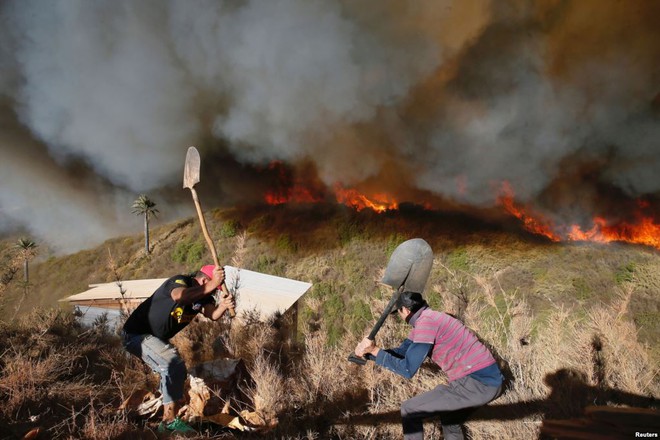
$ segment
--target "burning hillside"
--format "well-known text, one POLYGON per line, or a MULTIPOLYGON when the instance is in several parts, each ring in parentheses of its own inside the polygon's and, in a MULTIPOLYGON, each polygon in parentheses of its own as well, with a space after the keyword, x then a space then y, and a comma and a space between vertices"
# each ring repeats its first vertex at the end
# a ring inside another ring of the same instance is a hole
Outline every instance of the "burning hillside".
POLYGON ((0 135, 6 158, 0 164, 0 231, 18 225, 69 249, 84 246, 89 236, 98 241, 136 228, 125 210, 138 193, 154 194, 166 222, 192 213, 190 202, 172 188, 180 181, 183 157, 188 146, 197 145, 206 164, 203 178, 206 206, 231 205, 255 196, 256 170, 276 161, 298 171, 291 185, 268 188, 268 203, 332 201, 382 213, 406 201, 439 210, 459 208, 475 213, 499 210, 519 218, 526 228, 556 240, 623 240, 657 245, 660 187, 660 99, 657 61, 660 57, 660 2, 641 0, 618 2, 541 0, 521 2, 464 0, 433 2, 374 2, 295 0, 216 2, 122 2, 122 8, 107 7, 114 2, 43 2, 8 0, 0 5, 1 79, 0 135), (650 204, 635 213, 637 199, 650 204), (507 181, 514 196, 499 190, 507 181), (71 225, 67 230, 52 231, 53 225, 71 225))
MULTIPOLYGON (((516 217, 526 231, 543 236, 554 242, 586 241, 603 243, 612 242, 625 242, 650 246, 660 249, 660 224, 649 211, 651 203, 639 200, 634 204, 636 208, 631 216, 632 220, 608 220, 605 216, 595 215, 585 226, 577 223, 561 223, 555 222, 533 207, 517 201, 513 187, 508 181, 503 181, 494 195, 495 203, 505 215, 516 217)), ((343 204, 358 211, 369 209, 377 213, 398 210, 400 202, 408 202, 386 192, 362 192, 355 188, 346 188, 337 183, 331 188, 326 188, 316 179, 309 180, 301 177, 296 177, 294 171, 282 163, 274 162, 267 169, 274 171, 278 177, 275 187, 266 191, 264 201, 270 205, 291 204, 336 203, 343 204)), ((433 206, 428 200, 416 203, 428 210, 441 210, 447 208, 442 206, 433 206)))
POLYGON ((660 249, 660 222, 656 221, 653 216, 644 213, 644 208, 648 208, 649 204, 639 201, 637 210, 633 213, 634 221, 612 221, 597 215, 590 222, 591 226, 584 228, 578 224, 555 224, 538 213, 515 202, 513 192, 509 184, 505 182, 502 186, 502 194, 499 199, 501 206, 509 213, 520 220, 526 230, 546 237, 553 241, 588 241, 604 243, 611 242, 625 242, 650 246, 660 249))
MULTIPOLYGON (((660 283, 660 253, 634 246, 554 246, 471 221, 467 217, 409 210, 401 203, 398 211, 381 214, 315 204, 298 209, 277 206, 243 210, 216 210, 208 217, 210 230, 227 232, 218 242, 220 256, 241 259, 240 267, 313 281, 312 291, 302 298, 297 323, 280 316, 263 323, 251 318, 229 322, 195 321, 173 340, 194 376, 195 366, 225 356, 240 358, 255 383, 240 387, 247 397, 214 393, 215 404, 231 401, 230 414, 247 405, 265 417, 275 413, 279 422, 268 438, 401 439, 400 402, 438 385, 438 369, 421 368, 413 381, 404 381, 389 371, 358 367, 345 358, 370 329, 387 303, 389 291, 374 286, 381 278, 389 247, 422 231, 434 251, 434 267, 424 296, 476 329, 503 362, 512 387, 467 422, 470 437, 476 440, 537 438, 547 419, 576 419, 587 405, 655 406, 660 387, 657 373, 659 324, 657 287, 660 283), (296 339, 288 337, 287 326, 293 323, 300 333, 296 339), (246 232, 232 237, 227 224, 246 232)), ((199 225, 190 220, 153 228, 155 245, 147 266, 142 252, 143 240, 139 234, 110 240, 95 249, 47 259, 29 268, 34 283, 19 312, 31 314, 21 319, 14 308, 0 328, 3 367, 0 372, 1 422, 8 436, 19 438, 39 428, 42 438, 64 439, 153 438, 160 419, 117 410, 121 402, 138 388, 158 393, 158 378, 135 357, 127 357, 115 330, 99 318, 92 329, 80 328, 69 314, 47 309, 76 286, 107 279, 109 267, 102 263, 117 254, 116 272, 135 279, 182 273, 207 262, 211 255, 194 252, 200 238, 199 225)), ((378 341, 398 341, 406 325, 401 319, 388 318, 378 335, 378 341)), ((225 437, 232 434, 200 422, 198 438, 225 437)), ((263 439, 266 434, 243 432, 240 438, 263 439)), ((23 295, 24 285, 15 279, 15 294, 23 295)))
MULTIPOLYGON (((334 196, 337 202, 353 208, 358 211, 365 209, 370 209, 376 212, 381 213, 390 210, 396 210, 398 207, 398 202, 392 197, 386 194, 382 193, 370 195, 360 193, 358 190, 350 188, 344 188, 340 185, 336 185, 334 189, 334 196)), ((304 186, 294 186, 283 192, 270 191, 265 194, 264 199, 269 205, 276 205, 288 203, 293 203, 297 204, 306 203, 316 203, 325 201, 326 197, 320 197, 304 186)))

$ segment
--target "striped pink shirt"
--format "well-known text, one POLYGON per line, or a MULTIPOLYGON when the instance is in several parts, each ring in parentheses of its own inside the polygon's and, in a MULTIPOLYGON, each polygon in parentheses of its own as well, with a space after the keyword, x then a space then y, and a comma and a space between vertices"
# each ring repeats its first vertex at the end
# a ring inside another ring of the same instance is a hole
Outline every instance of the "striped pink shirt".
POLYGON ((431 355, 432 360, 446 372, 450 381, 456 380, 495 363, 495 359, 490 352, 462 322, 445 313, 426 308, 422 310, 409 334, 409 339, 415 343, 433 344, 431 355))

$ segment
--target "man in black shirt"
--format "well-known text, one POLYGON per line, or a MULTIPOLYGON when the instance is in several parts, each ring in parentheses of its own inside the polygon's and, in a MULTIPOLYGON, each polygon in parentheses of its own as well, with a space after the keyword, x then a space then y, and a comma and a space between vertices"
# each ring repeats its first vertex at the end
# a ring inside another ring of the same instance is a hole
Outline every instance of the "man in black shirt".
POLYGON ((194 276, 184 275, 173 276, 167 280, 148 298, 133 311, 124 325, 124 347, 132 354, 140 358, 161 376, 160 387, 164 405, 163 420, 157 429, 161 432, 173 431, 182 432, 195 431, 176 416, 183 396, 183 389, 187 373, 186 366, 173 345, 169 344, 169 339, 185 327, 200 313, 214 321, 219 319, 226 311, 234 306, 233 296, 222 297, 220 304, 216 304, 213 294, 223 282, 225 275, 222 266, 205 265, 194 276))

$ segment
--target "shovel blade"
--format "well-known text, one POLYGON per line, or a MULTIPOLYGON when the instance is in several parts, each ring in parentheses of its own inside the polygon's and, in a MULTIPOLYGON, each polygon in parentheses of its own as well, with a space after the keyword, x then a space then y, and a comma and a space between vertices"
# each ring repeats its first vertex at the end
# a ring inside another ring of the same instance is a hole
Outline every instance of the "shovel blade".
POLYGON ((434 255, 430 246, 426 241, 420 238, 415 238, 404 242, 395 249, 390 259, 381 282, 392 287, 395 291, 403 287, 403 291, 423 292, 429 276, 432 267, 434 255))
POLYGON ((197 149, 192 145, 187 151, 184 169, 183 184, 183 188, 187 188, 192 189, 200 180, 200 164, 201 162, 199 153, 197 149))

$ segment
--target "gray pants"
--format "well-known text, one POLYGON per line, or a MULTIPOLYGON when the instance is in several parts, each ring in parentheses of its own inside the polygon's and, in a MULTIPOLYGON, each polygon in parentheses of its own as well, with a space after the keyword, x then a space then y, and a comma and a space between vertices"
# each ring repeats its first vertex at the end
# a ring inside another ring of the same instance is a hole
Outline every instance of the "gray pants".
POLYGON ((460 440, 464 438, 461 424, 463 423, 471 411, 489 402, 498 396, 501 391, 501 387, 495 387, 486 385, 469 376, 467 376, 444 385, 440 385, 432 390, 414 397, 402 403, 401 410, 404 439, 409 440, 423 440, 423 420, 428 417, 440 416, 444 440, 460 440))
POLYGON ((174 346, 152 335, 146 334, 136 334, 124 333, 124 346, 128 352, 142 359, 152 370, 160 375, 160 391, 163 398, 163 404, 171 403, 179 400, 183 398, 184 386, 187 374, 185 363, 180 357, 174 346))

